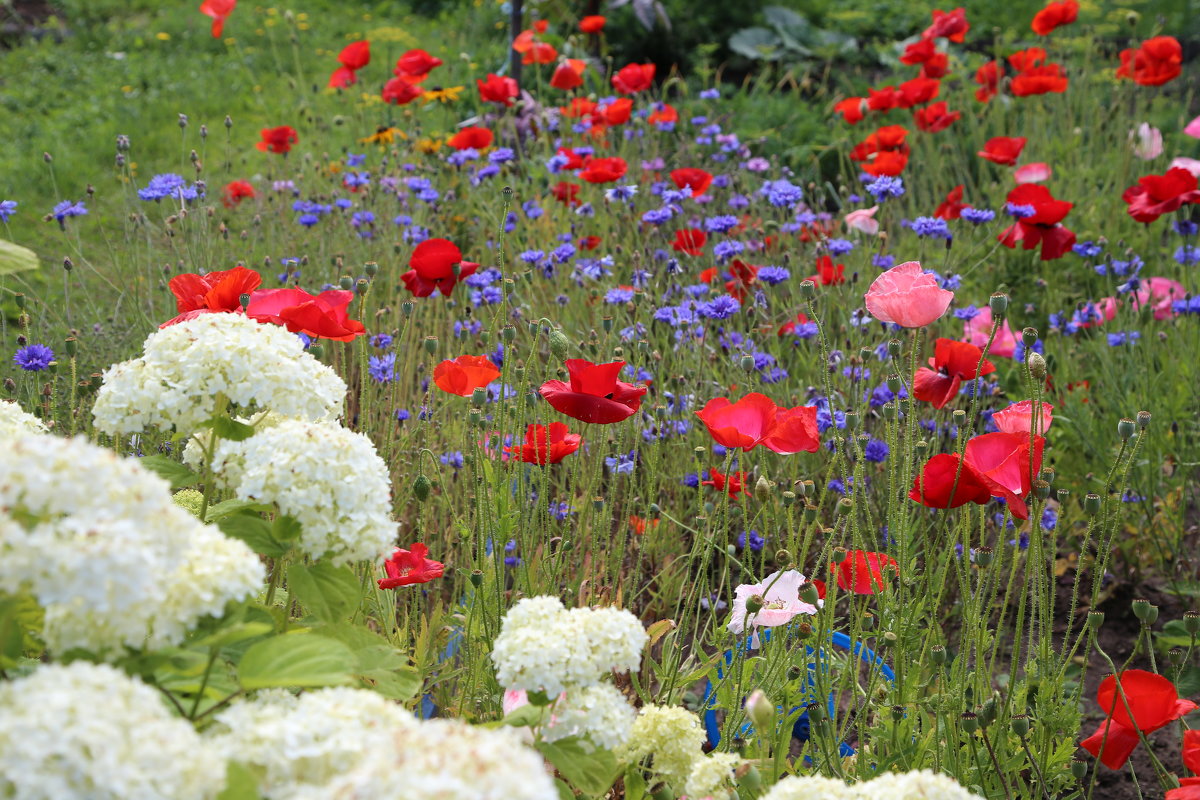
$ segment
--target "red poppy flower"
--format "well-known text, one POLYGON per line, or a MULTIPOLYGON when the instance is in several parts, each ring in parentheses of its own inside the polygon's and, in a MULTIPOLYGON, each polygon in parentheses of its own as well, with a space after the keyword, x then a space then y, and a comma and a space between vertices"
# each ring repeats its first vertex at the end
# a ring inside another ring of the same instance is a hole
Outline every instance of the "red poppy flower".
POLYGON ((849 154, 850 159, 859 162, 864 162, 862 167, 863 171, 876 176, 887 175, 891 176, 900 175, 907 163, 909 148, 906 142, 907 130, 903 126, 893 125, 881 127, 853 148, 849 154))
POLYGON ((402 586, 425 583, 444 575, 444 564, 427 558, 429 551, 425 544, 415 543, 408 549, 397 548, 389 559, 383 562, 387 578, 377 580, 380 589, 391 589, 402 586))
POLYGON ((970 27, 965 15, 965 9, 960 7, 950 12, 944 12, 940 10, 932 10, 933 24, 923 32, 922 37, 926 39, 937 38, 946 38, 953 42, 962 43, 970 27))
POLYGON ((908 153, 899 151, 883 151, 874 155, 872 159, 862 165, 863 172, 877 177, 882 176, 899 176, 907 165, 908 153))
POLYGON ((704 194, 713 181, 713 175, 705 170, 698 168, 689 167, 672 170, 669 175, 677 188, 682 189, 686 187, 691 189, 692 197, 697 197, 704 194))
POLYGON ((948 220, 961 218, 961 213, 964 209, 971 208, 971 205, 962 203, 963 191, 963 185, 960 184, 950 191, 943 202, 938 205, 934 213, 935 217, 948 220))
POLYGON ((777 335, 781 336, 793 334, 798 326, 807 325, 810 321, 808 317, 802 312, 798 312, 795 318, 781 325, 778 330, 777 335))
POLYGON ((490 129, 476 126, 464 127, 447 141, 447 145, 457 150, 473 149, 482 150, 491 146, 494 136, 490 129))
POLYGON ((838 587, 843 590, 866 595, 875 594, 887 588, 890 580, 899 570, 897 561, 887 554, 860 550, 853 550, 841 562, 830 565, 835 570, 838 587))
POLYGON ((598 34, 602 32, 606 23, 606 17, 599 15, 590 15, 582 18, 579 24, 580 31, 586 34, 598 34))
POLYGON ((656 65, 652 63, 644 64, 629 64, 619 70, 612 76, 611 83, 618 92, 629 94, 635 94, 650 88, 656 71, 656 65))
POLYGON ((410 78, 397 76, 388 80, 384 86, 381 93, 382 98, 387 104, 405 105, 421 97, 424 92, 412 82, 410 78))
POLYGON ((918 370, 913 379, 913 395, 916 399, 930 403, 936 408, 941 409, 957 395, 963 380, 971 380, 978 376, 989 374, 995 370, 995 366, 985 358, 980 369, 980 361, 983 355, 982 349, 972 344, 939 337, 935 344, 935 355, 929 359, 929 366, 918 370))
POLYGON ((1028 206, 1034 209, 1034 215, 1018 220, 997 237, 1005 247, 1014 248, 1021 241, 1023 249, 1030 250, 1041 244, 1041 260, 1045 261, 1060 258, 1073 247, 1076 241, 1076 235, 1060 223, 1073 207, 1072 203, 1055 199, 1043 185, 1033 183, 1019 184, 1008 195, 1008 203, 1014 206, 1028 206))
POLYGON ((701 283, 711 283, 718 277, 719 273, 716 267, 711 267, 704 270, 699 274, 698 279, 701 283))
POLYGON ((672 249, 693 256, 700 256, 707 241, 707 235, 703 230, 694 228, 676 230, 675 240, 672 244, 672 249))
POLYGON ((543 42, 534 42, 530 49, 523 54, 522 64, 547 64, 555 62, 558 58, 559 53, 553 45, 543 42))
POLYGON ((354 70, 351 70, 345 67, 338 67, 331 75, 327 85, 330 88, 345 88, 357 82, 357 76, 354 70))
POLYGON ((509 77, 489 73, 486 80, 477 79, 477 84, 481 100, 503 104, 507 107, 511 106, 513 99, 519 95, 519 87, 516 81, 509 77))
POLYGON ((253 186, 248 181, 240 180, 235 180, 227 184, 223 190, 222 201, 223 205, 227 208, 231 208, 239 204, 242 200, 256 196, 253 186))
POLYGON ((659 526, 661 520, 657 518, 651 519, 646 519, 632 514, 629 518, 629 524, 632 531, 637 535, 643 535, 647 527, 655 528, 659 526))
POLYGON ((1069 80, 1058 64, 1048 64, 1043 66, 1035 67, 1023 71, 1014 76, 1010 84, 1011 93, 1016 97, 1021 97, 1039 95, 1050 93, 1062 93, 1066 91, 1069 84, 1069 80))
POLYGON ((366 66, 370 60, 369 42, 365 40, 349 44, 339 53, 338 60, 341 65, 332 75, 329 83, 329 87, 342 88, 354 84, 357 80, 356 71, 366 66))
POLYGON ((1048 52, 1043 48, 1034 46, 1025 49, 1017 51, 1010 55, 1007 60, 1014 69, 1020 71, 1031 69, 1047 61, 1048 57, 1048 52))
POLYGON ((292 145, 298 142, 298 133, 289 126, 280 126, 273 128, 265 128, 260 131, 261 141, 257 143, 257 148, 262 151, 284 154, 290 151, 292 145))
POLYGON ((253 270, 239 266, 229 270, 215 271, 202 275, 189 273, 176 276, 169 281, 169 289, 176 296, 177 310, 181 316, 162 324, 161 328, 183 321, 182 316, 191 312, 241 312, 240 296, 251 292, 261 284, 261 276, 253 270))
POLYGON ((579 59, 565 59, 555 70, 550 81, 551 87, 563 90, 571 90, 577 88, 583 84, 582 74, 586 66, 586 62, 579 59))
POLYGON ((975 92, 976 99, 980 102, 987 102, 998 93, 1001 76, 1001 70, 999 62, 994 60, 984 64, 975 71, 974 81, 982 87, 975 92))
POLYGON ((225 21, 235 9, 237 0, 205 0, 200 5, 199 12, 213 19, 211 30, 212 38, 221 38, 225 21))
POLYGON ((977 153, 980 157, 1003 166, 1014 166, 1027 141, 1026 137, 993 137, 987 141, 983 149, 977 153))
POLYGON ((502 372, 485 356, 463 355, 451 360, 444 360, 435 367, 433 374, 433 381, 439 388, 448 393, 460 396, 470 396, 475 389, 485 387, 499 377, 502 372))
POLYGON ((936 43, 930 38, 923 38, 906 46, 905 50, 899 59, 903 64, 910 65, 924 64, 938 52, 936 43))
POLYGON ((835 264, 831 256, 826 254, 818 257, 816 261, 816 274, 809 276, 808 279, 819 285, 837 285, 845 282, 844 272, 845 266, 840 263, 835 264))
POLYGON ((539 424, 530 424, 527 428, 524 445, 506 447, 504 452, 520 457, 523 462, 542 465, 559 463, 565 457, 577 451, 582 444, 581 434, 571 434, 566 423, 555 422, 547 426, 539 424))
POLYGON ((578 199, 578 195, 581 190, 581 185, 567 182, 558 182, 551 190, 552 195, 560 202, 569 206, 580 205, 582 201, 578 199))
POLYGON ((1039 36, 1046 36, 1058 27, 1076 22, 1080 4, 1074 0, 1062 0, 1062 2, 1051 2, 1036 14, 1031 23, 1032 30, 1039 36))
POLYGON ((942 131, 961 118, 961 112, 956 111, 950 112, 947 103, 943 101, 914 111, 914 120, 918 129, 926 132, 933 133, 942 131))
POLYGON ((397 77, 402 77, 407 79, 409 83, 416 84, 421 83, 433 69, 441 66, 444 62, 440 59, 431 55, 423 49, 413 49, 404 53, 397 61, 394 73, 397 77))
POLYGON ((1185 169, 1177 167, 1168 170, 1164 175, 1150 175, 1140 178, 1137 185, 1130 187, 1123 193, 1122 198, 1128 205, 1128 214, 1138 222, 1149 223, 1157 220, 1160 215, 1176 211, 1184 204, 1200 203, 1200 194, 1197 177, 1185 169))
POLYGON ((1100 759, 1103 764, 1111 769, 1119 769, 1123 767, 1141 739, 1137 733, 1148 734, 1197 709, 1197 704, 1179 697, 1175 686, 1166 677, 1142 670, 1133 669, 1121 672, 1119 677, 1120 693, 1117 676, 1108 676, 1101 683, 1097 691, 1097 701, 1107 716, 1094 734, 1081 742, 1081 747, 1100 759))
POLYGON ((1182 50, 1180 43, 1172 36, 1159 36, 1146 40, 1137 50, 1127 49, 1120 53, 1121 65, 1116 72, 1117 78, 1130 78, 1140 85, 1155 86, 1167 83, 1181 74, 1182 50))
POLYGON ((540 387, 539 393, 558 411, 583 422, 605 424, 619 422, 631 416, 640 409, 641 399, 648 389, 617 380, 620 372, 627 362, 621 361, 597 364, 581 359, 567 359, 565 365, 569 374, 569 383, 558 380, 549 380, 540 387))
POLYGON ((940 89, 940 80, 919 77, 900 84, 899 88, 900 108, 909 108, 916 105, 929 102, 938 96, 940 89))
POLYGON ((918 77, 930 79, 940 79, 946 76, 949 71, 948 57, 946 53, 938 52, 922 65, 922 67, 918 77))
POLYGON ((760 267, 743 261, 739 259, 733 259, 730 268, 731 279, 725 282, 725 291, 740 303, 744 302, 751 288, 755 284, 760 267))
POLYGON ((1030 436, 1024 433, 1018 434, 997 432, 977 436, 968 441, 964 450, 963 461, 988 488, 991 496, 1004 499, 1013 517, 1024 520, 1028 518, 1028 509, 1024 500, 1032 489, 1031 477, 1040 473, 1045 439, 1040 436, 1033 436, 1033 453, 1030 448, 1030 436))
POLYGON ((868 110, 881 112, 885 113, 900 106, 904 97, 898 92, 894 86, 886 86, 879 89, 869 88, 866 105, 868 110))
POLYGON ((834 107, 834 112, 842 115, 844 120, 850 125, 854 125, 861 121, 864 117, 863 107, 864 103, 863 98, 859 97, 851 97, 838 102, 834 107))
POLYGON ((578 176, 586 182, 597 184, 613 182, 624 176, 627 171, 627 165, 624 159, 619 157, 592 159, 578 176))
POLYGON ((618 125, 627 123, 631 115, 633 102, 630 98, 619 98, 604 106, 598 106, 593 113, 593 124, 612 125, 618 125))
POLYGON ((277 289, 253 291, 246 309, 247 316, 260 322, 267 322, 284 326, 290 331, 314 337, 342 341, 351 341, 366 331, 362 323, 348 318, 348 308, 354 297, 353 291, 327 290, 316 296, 297 288, 281 288, 277 289))
POLYGON ((595 102, 584 97, 574 97, 567 106, 559 108, 561 114, 567 118, 581 118, 591 115, 595 110, 597 106, 595 102))
POLYGON ((779 454, 789 454, 803 451, 815 453, 819 446, 815 407, 799 406, 788 409, 777 406, 770 398, 758 393, 750 393, 734 403, 727 398, 713 398, 697 414, 716 442, 728 448, 738 448, 748 451, 760 445, 779 454))
MULTIPOLYGON (((1164 796, 1164 800, 1200 800, 1200 777, 1180 778, 1180 787, 1168 790, 1164 796)), ((1190 733, 1194 733, 1196 731, 1184 731, 1185 744, 1190 733)))
POLYGON ((991 490, 974 469, 961 464, 957 453, 935 455, 925 464, 920 474, 915 477, 909 498, 927 507, 941 509, 956 508, 968 503, 985 504, 990 500, 991 490))
POLYGON ((659 103, 647 118, 648 124, 663 124, 678 122, 678 111, 672 106, 665 103, 659 103))
POLYGON ((413 295, 419 297, 429 297, 436 288, 445 296, 450 296, 455 285, 463 279, 475 273, 479 265, 473 262, 463 261, 460 249, 452 242, 443 238, 435 238, 422 241, 414 250, 409 261, 410 270, 401 275, 401 279, 413 295), (458 265, 458 273, 455 275, 455 265, 458 265))
POLYGON ((732 472, 727 475, 714 468, 710 468, 709 472, 710 478, 701 482, 702 485, 709 486, 719 492, 726 492, 730 498, 735 498, 740 493, 751 495, 752 491, 748 484, 747 473, 740 471, 732 472))
POLYGON ((596 249, 602 241, 601 236, 591 235, 581 237, 578 241, 578 246, 583 250, 588 251, 596 249))
POLYGON ((1182 759, 1185 766, 1194 773, 1200 773, 1200 730, 1188 730, 1183 733, 1182 754, 1182 759))

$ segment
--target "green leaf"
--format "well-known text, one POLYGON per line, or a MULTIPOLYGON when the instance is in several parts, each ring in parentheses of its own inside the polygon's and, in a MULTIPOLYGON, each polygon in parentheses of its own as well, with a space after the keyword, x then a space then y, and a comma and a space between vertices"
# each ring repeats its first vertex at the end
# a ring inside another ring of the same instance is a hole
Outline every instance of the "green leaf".
POLYGON ((35 252, 22 246, 0 239, 0 275, 10 274, 23 271, 39 268, 39 259, 35 252))
POLYGON ((647 784, 641 767, 637 764, 628 766, 624 774, 625 800, 641 800, 645 797, 647 789, 647 784))
POLYGON ((357 660, 350 648, 337 640, 305 632, 296 632, 268 638, 255 644, 247 650, 238 665, 238 679, 244 689, 255 689, 277 687, 314 687, 349 684, 357 660))
POLYGON ((247 766, 235 761, 230 761, 227 766, 225 787, 217 797, 217 800, 261 800, 261 796, 257 789, 258 781, 254 773, 247 766))
POLYGON ((279 542, 286 542, 299 538, 302 532, 302 527, 299 521, 292 517, 282 514, 276 517, 272 530, 272 534, 279 542))
POLYGON ((542 723, 546 714, 546 708, 528 704, 522 706, 507 714, 501 721, 503 725, 514 727, 533 727, 542 723))
POLYGON ((223 517, 217 520, 217 525, 225 535, 243 541, 257 553, 273 558, 277 558, 290 551, 290 546, 279 541, 272 535, 272 526, 259 515, 248 511, 241 511, 223 517))
POLYGON ((42 626, 43 611, 34 599, 27 595, 0 595, 0 667, 12 667, 17 665, 25 652, 36 647, 29 634, 39 632, 42 626))
POLYGON ((319 633, 343 642, 354 652, 357 662, 354 673, 363 686, 389 698, 402 701, 411 699, 420 691, 422 683, 421 673, 410 663, 408 656, 381 636, 363 627, 343 623, 338 625, 322 626, 319 633))
POLYGON ((215 522, 229 515, 242 511, 264 512, 272 510, 274 506, 235 498, 218 503, 209 506, 206 516, 206 522, 215 522))
POLYGON ((325 561, 310 565, 294 564, 287 571, 288 586, 292 594, 309 612, 322 621, 331 623, 346 619, 362 598, 359 582, 354 573, 348 566, 334 567, 325 561))
POLYGON ((188 644, 195 647, 203 647, 207 648, 220 647, 255 638, 271 633, 274 629, 273 624, 259 621, 257 622, 238 622, 221 628, 206 636, 188 644))
POLYGON ((1175 682, 1178 693, 1180 697, 1189 697, 1200 693, 1200 667, 1190 666, 1183 670, 1175 682))
POLYGON ((211 428, 218 437, 232 441, 242 441, 251 437, 255 432, 255 428, 251 425, 240 422, 228 416, 220 415, 212 418, 200 424, 200 428, 211 428))
POLYGON ((768 29, 759 27, 752 27, 738 31, 731 36, 728 42, 729 48, 739 54, 753 60, 777 60, 782 57, 782 53, 777 50, 782 43, 779 36, 774 32, 768 29))
POLYGON ((617 777, 618 767, 616 758, 610 751, 599 749, 588 749, 580 738, 572 737, 551 743, 543 742, 538 745, 539 750, 576 789, 589 796, 602 796, 608 791, 617 777))
POLYGON ((201 480, 201 476, 180 463, 162 455, 151 455, 139 459, 139 464, 169 482, 171 489, 178 489, 197 485, 201 480))

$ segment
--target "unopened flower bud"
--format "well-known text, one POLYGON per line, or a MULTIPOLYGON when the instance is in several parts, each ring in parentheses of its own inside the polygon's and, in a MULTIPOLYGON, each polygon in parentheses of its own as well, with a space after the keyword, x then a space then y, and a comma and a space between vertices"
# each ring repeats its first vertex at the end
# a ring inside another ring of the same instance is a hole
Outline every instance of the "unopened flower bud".
POLYGON ((424 474, 419 474, 412 484, 413 493, 419 502, 423 502, 428 499, 431 488, 431 484, 428 478, 424 474))
POLYGON ((1047 366, 1044 357, 1040 354, 1034 351, 1029 351, 1027 357, 1027 363, 1030 374, 1035 380, 1040 381, 1044 380, 1047 372, 1047 366))
POLYGON ((755 688, 746 699, 745 706, 748 716, 760 734, 772 731, 774 727, 773 723, 776 715, 776 708, 763 691, 755 688))
POLYGON ((401 303, 401 310, 403 315, 407 318, 411 316, 415 307, 413 301, 405 301, 401 303))
POLYGON ((562 361, 568 357, 570 350, 570 342, 564 333, 559 329, 555 328, 550 331, 549 338, 550 350, 555 359, 562 361))
POLYGON ((760 475, 755 483, 754 492, 755 497, 760 501, 765 501, 769 499, 777 485, 765 477, 760 475))

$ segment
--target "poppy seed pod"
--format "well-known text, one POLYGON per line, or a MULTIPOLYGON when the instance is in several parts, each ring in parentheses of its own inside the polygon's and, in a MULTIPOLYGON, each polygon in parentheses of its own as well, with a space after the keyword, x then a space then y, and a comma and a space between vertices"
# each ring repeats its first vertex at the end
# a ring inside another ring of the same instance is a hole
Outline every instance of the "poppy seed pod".
POLYGON ((1078 780, 1081 780, 1086 776, 1088 767, 1087 763, 1080 759, 1072 758, 1070 766, 1071 775, 1078 780))
POLYGON ((484 575, 482 571, 478 569, 471 571, 469 578, 472 585, 478 587, 482 585, 484 575))
POLYGON ((1182 623, 1186 631, 1190 634, 1194 635, 1200 632, 1200 614, 1194 611, 1188 611, 1183 614, 1182 623))
POLYGON ((989 299, 989 306, 994 316, 1002 316, 1006 313, 1009 303, 1009 296, 1003 293, 993 293, 989 299))
POLYGON ((323 345, 319 344, 314 344, 309 346, 308 351, 314 358, 319 359, 323 357, 324 351, 323 345))
POLYGON ((439 341, 437 336, 426 336, 423 342, 424 348, 428 354, 434 354, 437 350, 439 341))
POLYGON ((1118 423, 1117 429, 1118 431, 1118 435, 1122 441, 1126 441, 1132 437, 1135 431, 1135 424, 1133 420, 1126 418, 1122 418, 1118 423))
POLYGON ((1038 338, 1038 332, 1035 328, 1027 327, 1022 330, 1022 342, 1025 347, 1032 347, 1038 338))
POLYGON ((791 554, 789 550, 785 549, 780 549, 775 554, 774 558, 777 565, 782 566, 789 565, 791 560, 791 554))
POLYGON ((378 272, 378 263, 373 261, 369 261, 364 263, 364 273, 370 278, 374 278, 378 272))
POLYGON ((1095 514, 1099 512, 1101 507, 1101 500, 1100 496, 1094 493, 1089 493, 1085 496, 1084 503, 1084 510, 1090 514, 1095 514))
POLYGON ((930 655, 932 662, 936 665, 942 665, 946 663, 948 659, 948 654, 944 646, 940 645, 935 645, 931 648, 930 655))
POLYGON ((1145 430, 1148 426, 1151 419, 1151 413, 1143 410, 1138 412, 1136 416, 1136 420, 1139 430, 1145 430))
POLYGON ((1028 734, 1030 727, 1030 718, 1024 714, 1019 714, 1012 717, 1010 721, 1010 726, 1013 733, 1017 736, 1022 739, 1028 734))
POLYGON ((1098 611, 1092 611, 1087 614, 1086 623, 1089 629, 1094 632, 1098 631, 1102 626, 1105 620, 1105 613, 1098 611))
POLYGON ((343 275, 339 280, 339 285, 342 290, 349 291, 354 288, 355 282, 353 278, 348 275, 343 275))
POLYGON ((802 601, 811 605, 816 606, 820 598, 818 589, 815 584, 810 581, 804 583, 799 590, 799 596, 802 601))
POLYGON ((794 504, 797 497, 796 493, 790 490, 786 490, 780 494, 781 496, 784 506, 790 506, 794 504))
POLYGON ((887 350, 890 357, 894 358, 899 358, 902 353, 902 342, 897 339, 891 339, 887 344, 887 350))
POLYGON ((1131 606, 1134 616, 1140 621, 1145 624, 1152 624, 1157 619, 1158 613, 1158 608, 1145 599, 1138 598, 1132 601, 1131 606))
POLYGON ((756 594, 748 598, 746 602, 746 608, 748 612, 752 614, 756 613, 762 609, 766 603, 765 598, 761 595, 756 594))
POLYGON ((978 548, 975 553, 975 563, 981 567, 985 567, 990 566, 994 559, 994 552, 992 548, 987 546, 978 548))
POLYGON ((815 283, 810 280, 804 280, 799 285, 800 295, 807 300, 811 300, 816 296, 815 283))

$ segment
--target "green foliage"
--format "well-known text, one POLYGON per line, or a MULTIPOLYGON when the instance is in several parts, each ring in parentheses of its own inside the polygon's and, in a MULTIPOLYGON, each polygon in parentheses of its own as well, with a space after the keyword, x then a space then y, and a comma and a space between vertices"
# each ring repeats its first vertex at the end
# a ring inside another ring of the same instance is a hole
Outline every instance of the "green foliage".
POLYGON ((245 689, 258 689, 276 687, 315 687, 346 684, 350 682, 356 661, 353 651, 346 645, 338 640, 306 631, 296 631, 290 633, 271 637, 257 642, 248 649, 237 664, 238 683, 245 689))

